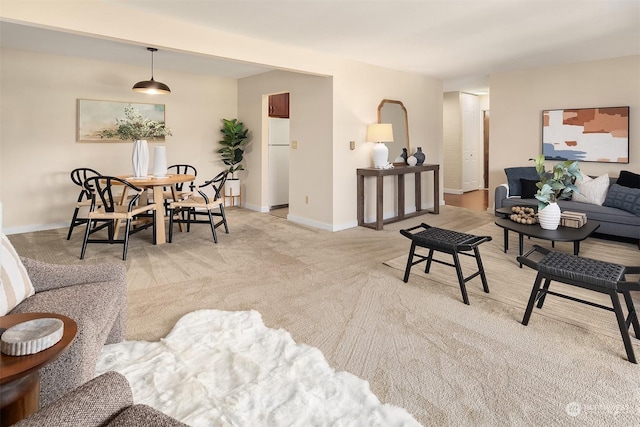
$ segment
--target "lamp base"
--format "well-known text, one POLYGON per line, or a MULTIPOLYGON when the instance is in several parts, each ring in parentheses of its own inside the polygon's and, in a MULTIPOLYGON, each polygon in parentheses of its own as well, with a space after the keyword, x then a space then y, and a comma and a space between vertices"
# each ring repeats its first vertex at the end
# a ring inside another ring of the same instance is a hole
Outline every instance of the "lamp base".
POLYGON ((384 143, 379 142, 374 145, 373 150, 373 167, 378 168, 383 168, 387 166, 388 162, 388 149, 384 143))

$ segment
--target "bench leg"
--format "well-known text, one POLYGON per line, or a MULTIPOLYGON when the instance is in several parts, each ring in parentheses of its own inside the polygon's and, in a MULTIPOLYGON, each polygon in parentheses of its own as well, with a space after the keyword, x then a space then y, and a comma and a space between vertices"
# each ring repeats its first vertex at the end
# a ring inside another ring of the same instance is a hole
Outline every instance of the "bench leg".
POLYGON ((405 270, 405 272, 403 280, 406 284, 407 283, 409 278, 411 268, 413 264, 412 263, 415 251, 416 245, 412 241, 412 243, 405 270))
POLYGON ((429 273, 432 262, 434 251, 433 249, 429 249, 429 253, 428 255, 426 264, 425 269, 425 273, 429 273))
POLYGON ((461 267, 458 253, 454 251, 453 255, 455 267, 463 299, 463 302, 467 305, 469 305, 469 301, 467 293, 465 284, 465 280, 463 276, 461 267))
POLYGON ((609 292, 620 330, 627 355, 629 361, 635 364, 637 363, 634 352, 625 318, 622 309, 619 299, 618 294, 615 290, 610 290, 609 292))
POLYGON ((488 284, 484 270, 479 251, 478 247, 473 248, 477 265, 480 275, 483 287, 485 293, 489 293, 489 289, 488 284))
POLYGON ((540 290, 540 286, 542 281, 542 274, 538 273, 535 280, 525 313, 522 321, 522 325, 527 326, 538 294, 540 290))
POLYGON ((537 308, 541 309, 543 306, 545 298, 546 298, 547 292, 550 286, 551 279, 546 278, 545 281, 543 288, 544 292, 542 293, 541 294, 538 301, 537 308))

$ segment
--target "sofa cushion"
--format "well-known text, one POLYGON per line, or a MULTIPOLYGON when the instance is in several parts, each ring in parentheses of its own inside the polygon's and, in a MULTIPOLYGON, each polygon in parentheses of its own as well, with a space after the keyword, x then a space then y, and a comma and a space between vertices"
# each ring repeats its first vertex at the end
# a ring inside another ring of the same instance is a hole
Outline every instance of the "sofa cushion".
POLYGON ((1 290, 0 295, 0 316, 4 316, 21 302, 35 293, 33 285, 21 260, 6 235, 2 234, 0 237, 1 241, 0 246, 0 258, 1 262, 0 271, 1 290))
POLYGON ((532 180, 520 178, 521 188, 521 199, 531 199, 535 198, 535 194, 537 193, 538 189, 536 185, 540 180, 532 180))
POLYGON ((626 187, 633 188, 640 188, 640 175, 629 171, 623 170, 620 174, 616 182, 616 184, 626 187))
POLYGON ((578 192, 572 192, 572 198, 573 201, 591 204, 602 205, 606 197, 609 188, 610 182, 608 174, 605 174, 594 179, 587 175, 583 175, 582 180, 576 182, 576 187, 578 188, 578 192))
POLYGON ((637 216, 640 216, 640 188, 634 188, 626 187, 618 184, 614 184, 610 187, 603 205, 620 209, 631 213, 637 216))
POLYGON ((520 179, 524 179, 533 180, 539 181, 540 179, 535 167, 531 166, 525 167, 513 167, 504 169, 509 187, 509 192, 508 196, 521 196, 522 190, 520 179))

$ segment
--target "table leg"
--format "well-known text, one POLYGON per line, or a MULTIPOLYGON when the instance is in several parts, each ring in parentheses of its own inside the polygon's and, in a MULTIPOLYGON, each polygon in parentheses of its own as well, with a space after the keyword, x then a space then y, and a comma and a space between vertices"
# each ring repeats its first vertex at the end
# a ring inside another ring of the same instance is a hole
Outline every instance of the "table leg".
POLYGON ((508 229, 504 228, 503 230, 504 244, 504 252, 505 254, 508 250, 509 245, 508 236, 508 229))
POLYGON ((435 214, 439 214, 439 168, 437 168, 437 169, 433 171, 434 177, 434 204, 433 213, 435 214))
POLYGON ((163 190, 163 186, 153 186, 153 192, 154 202, 156 206, 156 224, 155 228, 156 232, 156 245, 158 245, 166 243, 165 228, 164 200, 163 190))
POLYGON ((358 225, 360 226, 364 225, 364 175, 358 175, 357 178, 357 217, 358 225))
POLYGON ((579 254, 580 242, 581 241, 574 241, 573 245, 574 247, 574 252, 573 250, 574 255, 578 255, 579 254))
POLYGON ((40 379, 38 372, 36 372, 11 382, 3 385, 0 391, 0 427, 12 425, 36 412, 39 409, 40 379))
POLYGON ((405 186, 404 175, 397 175, 398 182, 397 180, 398 188, 398 218, 403 220, 405 213, 405 186))
POLYGON ((422 210, 421 196, 421 173, 417 171, 414 175, 415 181, 415 200, 416 212, 418 212, 422 210))
POLYGON ((383 229, 383 176, 377 176, 376 179, 376 230, 380 230, 383 229))
MULTIPOLYGON (((523 245, 524 235, 521 233, 519 233, 519 256, 522 256, 523 254, 523 249, 524 243, 523 245)), ((522 263, 519 263, 520 268, 522 268, 522 263)))

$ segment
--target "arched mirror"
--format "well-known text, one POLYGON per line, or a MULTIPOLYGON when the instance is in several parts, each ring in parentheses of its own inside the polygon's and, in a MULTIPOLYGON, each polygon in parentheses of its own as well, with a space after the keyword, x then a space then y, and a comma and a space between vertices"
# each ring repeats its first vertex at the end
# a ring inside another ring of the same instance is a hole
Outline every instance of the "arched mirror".
POLYGON ((401 101, 387 99, 383 99, 379 105, 377 111, 378 123, 391 123, 393 127, 394 142, 385 143, 389 150, 389 162, 393 162, 402 152, 403 147, 407 149, 408 155, 412 155, 409 140, 408 117, 406 108, 401 101))

